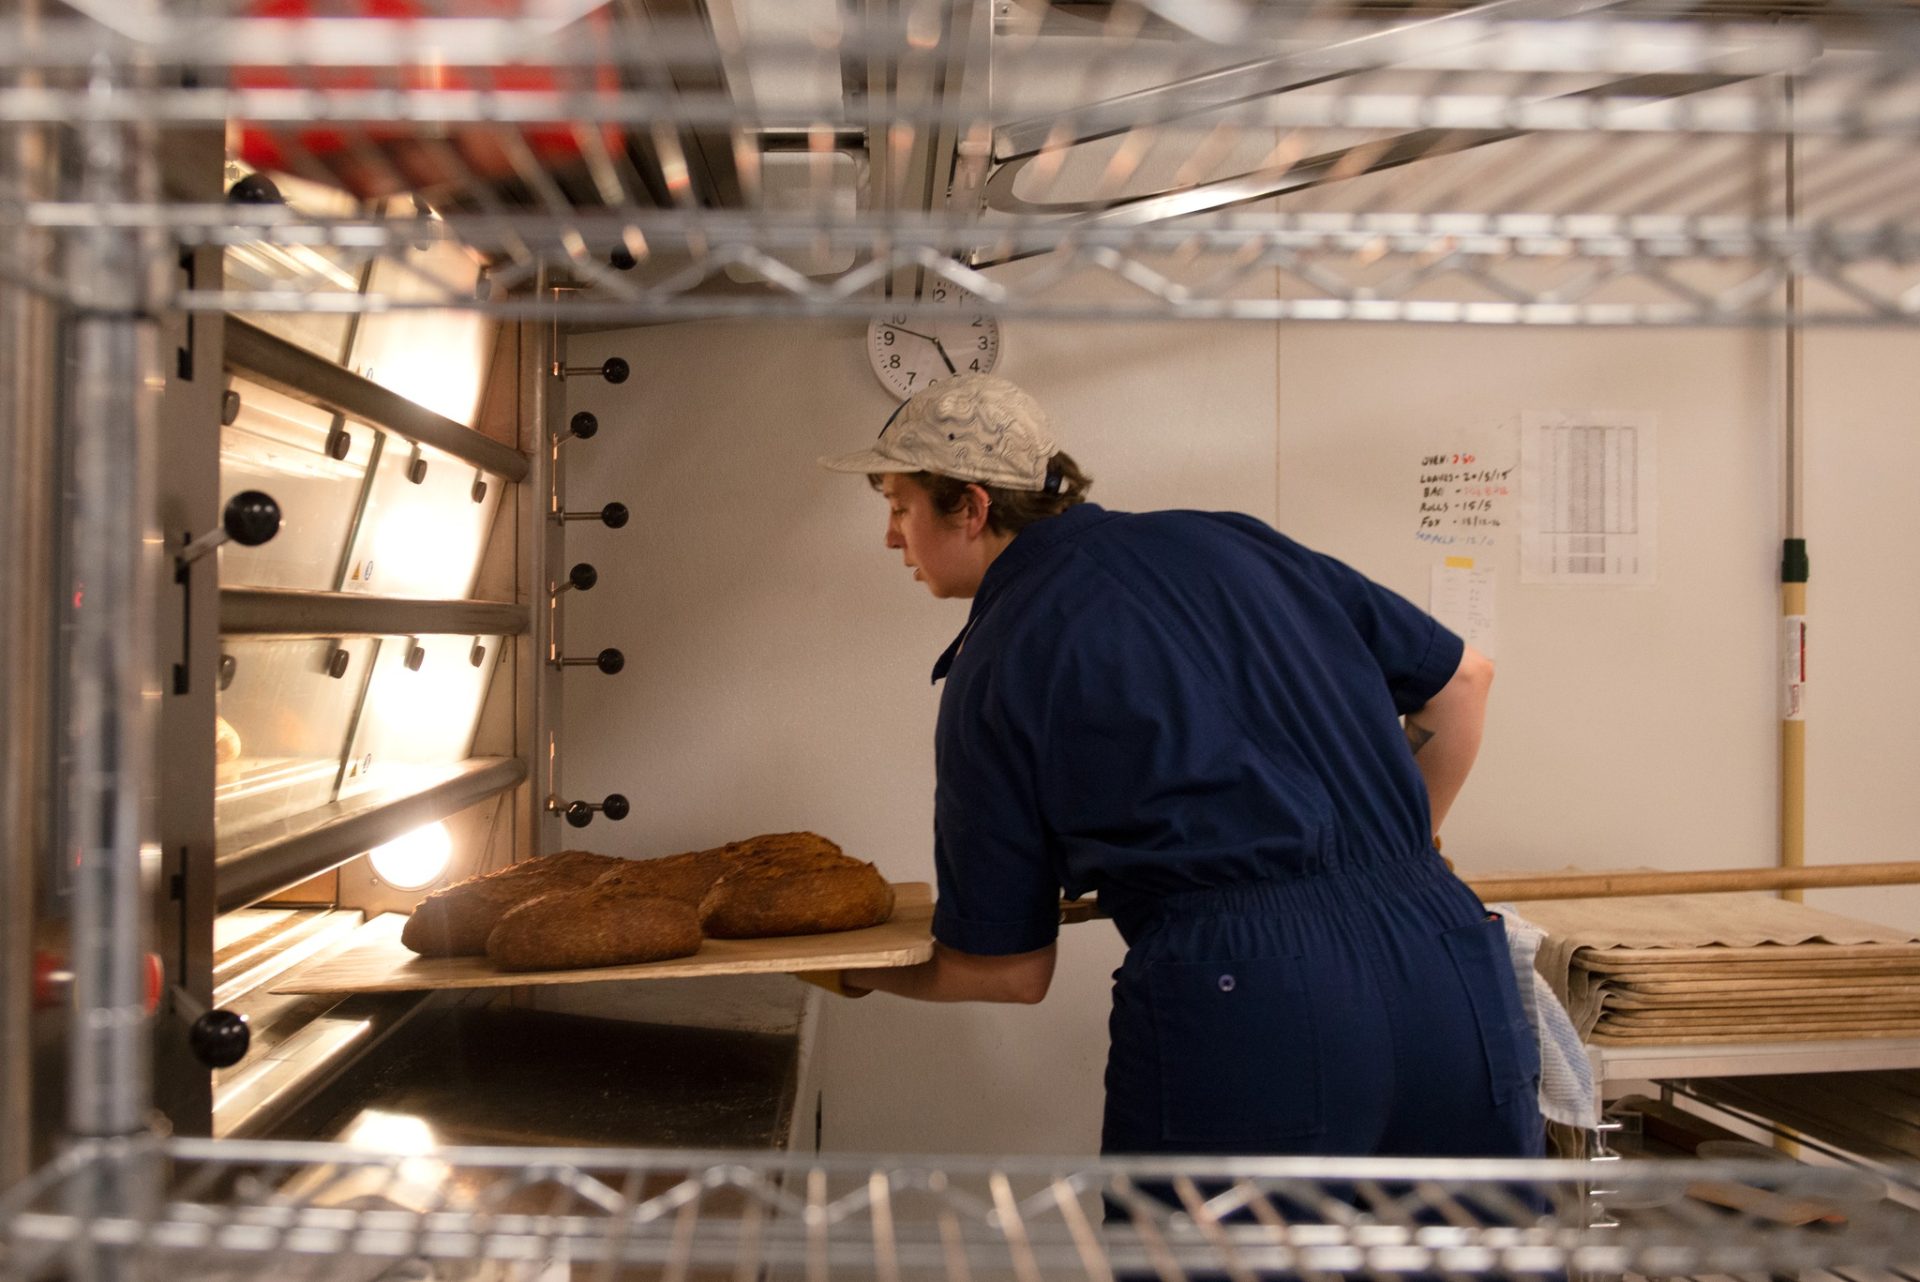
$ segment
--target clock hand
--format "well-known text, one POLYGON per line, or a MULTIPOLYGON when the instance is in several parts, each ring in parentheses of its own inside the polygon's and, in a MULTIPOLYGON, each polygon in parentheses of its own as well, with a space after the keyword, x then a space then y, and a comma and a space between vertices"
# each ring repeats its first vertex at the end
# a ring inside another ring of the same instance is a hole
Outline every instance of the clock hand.
POLYGON ((957 370, 944 348, 940 340, 932 335, 910 330, 898 325, 886 324, 882 326, 896 332, 923 339, 931 343, 947 368, 950 374, 956 374, 957 370))

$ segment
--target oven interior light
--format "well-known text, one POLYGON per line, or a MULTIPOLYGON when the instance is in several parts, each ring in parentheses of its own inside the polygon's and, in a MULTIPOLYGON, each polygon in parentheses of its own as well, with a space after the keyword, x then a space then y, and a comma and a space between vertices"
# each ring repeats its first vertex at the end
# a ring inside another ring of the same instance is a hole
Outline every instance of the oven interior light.
POLYGON ((370 1109, 361 1112, 341 1139, 347 1146, 365 1155, 366 1161, 343 1170, 330 1166, 332 1173, 314 1199, 315 1205, 389 1208, 422 1213, 443 1206, 452 1170, 446 1162, 433 1156, 439 1145, 434 1129, 424 1118, 402 1113, 370 1109))
POLYGON ((359 1114, 343 1138, 344 1143, 353 1148, 391 1155, 419 1156, 431 1153, 438 1147, 431 1125, 418 1116, 375 1109, 367 1109, 359 1114))
POLYGON ((459 520, 471 506, 462 495, 462 507, 450 513, 429 502, 396 507, 380 518, 371 539, 371 560, 383 568, 384 590, 395 594, 434 595, 444 598, 464 596, 471 582, 479 537, 471 517, 459 520))
POLYGON ((433 822, 370 851, 369 858, 376 875, 390 886, 405 890, 420 889, 434 882, 445 872, 452 856, 452 840, 444 822, 433 822))

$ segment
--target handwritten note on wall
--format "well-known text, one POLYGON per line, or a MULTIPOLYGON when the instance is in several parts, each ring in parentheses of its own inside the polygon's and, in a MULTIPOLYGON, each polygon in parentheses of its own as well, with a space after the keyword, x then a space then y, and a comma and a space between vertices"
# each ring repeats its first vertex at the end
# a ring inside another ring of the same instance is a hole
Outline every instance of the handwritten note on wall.
POLYGON ((1484 462, 1475 452, 1449 451, 1424 455, 1420 461, 1417 539, 1447 548, 1493 547, 1509 519, 1513 465, 1484 462))

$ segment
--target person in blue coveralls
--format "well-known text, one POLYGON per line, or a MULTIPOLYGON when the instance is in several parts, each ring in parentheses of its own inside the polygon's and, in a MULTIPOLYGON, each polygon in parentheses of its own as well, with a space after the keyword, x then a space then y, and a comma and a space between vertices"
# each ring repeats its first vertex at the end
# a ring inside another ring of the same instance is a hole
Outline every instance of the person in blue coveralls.
POLYGON ((1053 442, 1047 416, 1032 396, 1001 377, 960 374, 906 400, 869 449, 820 460, 825 468, 866 475, 888 504, 885 542, 935 597, 972 599, 968 622, 932 669, 942 689, 936 731, 934 957, 923 965, 820 976, 845 996, 878 990, 925 1001, 1040 1002, 1054 973, 1061 896, 1096 894, 1128 945, 1113 985, 1102 1143, 1103 1153, 1535 1156, 1542 1148, 1537 1051, 1521 1007, 1502 926, 1439 857, 1434 836, 1478 754, 1492 664, 1403 598, 1246 515, 1187 511, 1121 513, 1088 502, 1089 478, 1053 442))

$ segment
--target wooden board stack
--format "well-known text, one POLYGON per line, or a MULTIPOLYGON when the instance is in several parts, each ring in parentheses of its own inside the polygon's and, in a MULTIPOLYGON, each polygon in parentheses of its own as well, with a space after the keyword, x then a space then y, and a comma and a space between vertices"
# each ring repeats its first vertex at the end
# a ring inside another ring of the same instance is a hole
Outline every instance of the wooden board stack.
POLYGON ((1547 932, 1537 965, 1561 997, 1581 1034, 1594 1043, 1624 1044, 1789 1041, 1920 1036, 1920 939, 1909 932, 1854 920, 1766 896, 1748 894, 1533 901, 1512 909, 1547 932))

